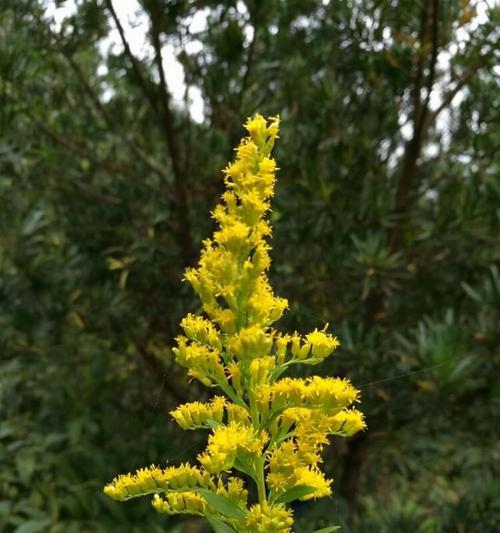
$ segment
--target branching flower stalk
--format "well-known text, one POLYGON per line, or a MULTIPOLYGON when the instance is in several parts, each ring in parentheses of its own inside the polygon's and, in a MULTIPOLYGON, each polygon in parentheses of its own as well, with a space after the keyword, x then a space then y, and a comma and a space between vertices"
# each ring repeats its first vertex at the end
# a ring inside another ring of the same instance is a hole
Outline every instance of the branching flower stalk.
POLYGON ((187 269, 185 276, 201 300, 203 315, 188 314, 180 323, 185 334, 177 337, 174 351, 177 362, 187 369, 188 375, 223 393, 206 403, 194 402, 179 406, 170 415, 185 430, 206 429, 210 431, 207 447, 197 458, 198 466, 188 464, 164 468, 153 466, 119 476, 103 489, 106 494, 115 500, 127 500, 138 496, 153 495, 152 506, 161 513, 172 514, 182 513, 205 516, 216 531, 255 533, 292 532, 293 513, 286 505, 294 499, 307 500, 331 495, 331 482, 320 469, 322 450, 331 434, 348 437, 365 428, 364 415, 353 407, 360 394, 347 379, 315 376, 303 379, 281 377, 290 366, 298 364, 318 365, 340 345, 337 338, 323 330, 316 330, 304 336, 279 332, 273 326, 287 307, 287 300, 274 295, 268 279, 271 226, 266 218, 275 187, 276 161, 270 156, 279 130, 279 117, 265 119, 257 114, 244 125, 249 134, 236 149, 236 160, 224 170, 226 189, 212 215, 219 225, 212 238, 204 241, 198 268, 187 269), (247 483, 255 482, 257 502, 249 503, 247 483))

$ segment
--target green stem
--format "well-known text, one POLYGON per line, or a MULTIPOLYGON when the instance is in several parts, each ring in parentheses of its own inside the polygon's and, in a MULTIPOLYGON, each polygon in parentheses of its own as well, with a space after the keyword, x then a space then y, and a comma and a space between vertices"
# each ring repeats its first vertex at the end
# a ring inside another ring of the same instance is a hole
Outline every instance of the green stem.
POLYGON ((217 383, 220 387, 234 403, 239 405, 244 408, 248 410, 248 406, 247 405, 244 401, 228 383, 218 382, 217 383))
POLYGON ((262 456, 257 459, 256 469, 257 479, 258 498, 261 505, 267 502, 264 474, 264 457, 262 456))
MULTIPOLYGON (((255 469, 259 503, 262 504, 267 502, 265 483, 265 474, 264 470, 265 460, 265 456, 263 455, 255 459, 255 469)), ((255 429, 260 431, 260 416, 254 392, 251 388, 249 392, 250 400, 250 404, 252 420, 255 429)))

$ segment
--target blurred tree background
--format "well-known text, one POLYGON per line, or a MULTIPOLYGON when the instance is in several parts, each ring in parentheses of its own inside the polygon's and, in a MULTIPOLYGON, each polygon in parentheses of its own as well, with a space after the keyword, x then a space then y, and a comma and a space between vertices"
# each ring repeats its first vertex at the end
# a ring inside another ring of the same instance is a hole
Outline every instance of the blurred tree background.
POLYGON ((196 519, 168 519, 155 513, 146 500, 120 505, 102 496, 102 486, 116 474, 150 463, 165 464, 188 460, 198 451, 205 436, 180 431, 169 421, 168 410, 179 403, 204 397, 207 393, 174 365, 169 347, 184 313, 197 311, 197 300, 181 280, 183 268, 195 263, 201 242, 212 230, 209 214, 222 190, 221 172, 243 132, 240 124, 252 113, 280 114, 284 123, 276 155, 281 170, 273 212, 273 284, 292 304, 281 328, 306 330, 318 322, 331 323, 343 346, 320 371, 348 377, 362 390, 369 431, 346 442, 334 442, 325 458, 326 470, 335 476, 334 498, 297 506, 300 533, 338 522, 345 532, 500 532, 500 236, 498 26, 500 11, 493 2, 460 0, 139 0, 82 0, 76 1, 2 0, 0 10, 0 410, 0 532, 84 532, 203 531, 196 519), (132 18, 144 31, 141 51, 129 40, 133 30, 123 13, 123 4, 133 5, 132 18), (184 70, 184 97, 173 96, 172 68, 184 70), (56 8, 73 4, 65 18, 55 20, 56 8))

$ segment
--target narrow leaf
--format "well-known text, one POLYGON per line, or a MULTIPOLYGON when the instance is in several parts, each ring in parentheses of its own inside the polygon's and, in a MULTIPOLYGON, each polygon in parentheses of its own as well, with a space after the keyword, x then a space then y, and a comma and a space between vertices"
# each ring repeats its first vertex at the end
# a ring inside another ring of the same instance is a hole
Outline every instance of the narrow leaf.
POLYGON ((200 494, 214 510, 223 515, 231 518, 244 519, 246 514, 241 508, 228 498, 225 496, 220 494, 216 494, 206 489, 198 489, 197 487, 196 492, 200 494))
POLYGON ((235 530, 230 527, 217 519, 209 516, 206 517, 212 527, 215 533, 236 533, 235 530))
POLYGON ((250 465, 244 462, 239 458, 237 458, 234 464, 234 468, 244 473, 256 481, 256 475, 253 467, 250 465))
POLYGON ((47 528, 50 524, 51 520, 47 518, 36 519, 28 520, 22 523, 19 527, 15 529, 15 533, 38 533, 43 531, 47 531, 47 528))
POLYGON ((331 526, 324 528, 317 530, 311 533, 330 533, 337 530, 341 529, 341 526, 331 526))
POLYGON ((302 498, 306 496, 315 492, 316 488, 311 486, 305 485, 296 485, 277 497, 274 503, 280 503, 284 504, 294 500, 302 498))

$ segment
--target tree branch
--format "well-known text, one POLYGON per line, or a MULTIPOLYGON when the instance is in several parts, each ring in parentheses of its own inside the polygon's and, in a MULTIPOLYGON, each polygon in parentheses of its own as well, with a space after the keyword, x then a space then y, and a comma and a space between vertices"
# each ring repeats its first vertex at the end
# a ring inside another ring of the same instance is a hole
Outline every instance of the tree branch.
POLYGON ((158 175, 166 186, 170 186, 167 174, 153 161, 148 157, 140 145, 132 140, 130 137, 118 131, 113 120, 108 111, 102 103, 83 73, 79 66, 70 55, 67 55, 60 51, 69 63, 76 75, 81 85, 93 103, 96 110, 100 113, 109 129, 114 132, 130 147, 132 151, 144 164, 149 170, 158 175))
MULTIPOLYGON (((33 115, 28 109, 24 108, 19 110, 29 118, 29 119, 42 133, 81 158, 89 160, 94 166, 99 167, 111 173, 118 173, 128 178, 135 178, 135 176, 127 169, 119 165, 114 164, 107 161, 98 159, 89 151, 85 148, 72 142, 65 137, 47 127, 47 126, 33 115)), ((19 104, 19 100, 14 95, 8 95, 15 103, 19 104)))
POLYGON ((429 128, 435 121, 441 112, 449 106, 457 95, 464 87, 477 73, 482 67, 486 66, 487 62, 483 60, 470 67, 460 79, 456 83, 455 87, 449 91, 444 95, 443 100, 436 110, 428 114, 426 121, 424 125, 424 130, 429 128))
POLYGON ((404 225, 404 221, 408 208, 410 193, 417 170, 417 163, 428 128, 426 119, 429 113, 429 104, 435 78, 435 69, 437 61, 439 43, 438 39, 439 19, 439 0, 428 0, 423 8, 420 33, 421 40, 419 50, 420 55, 415 79, 413 125, 413 131, 412 138, 406 144, 405 151, 397 185, 394 210, 397 220, 389 235, 389 246, 392 252, 396 251, 400 245, 401 232, 404 225), (422 54, 422 50, 426 49, 430 41, 431 49, 429 64, 429 72, 426 85, 427 91, 425 101, 421 103, 421 91, 423 72, 426 57, 422 54))
POLYGON ((74 59, 71 53, 67 53, 64 48, 60 35, 50 29, 50 25, 46 27, 50 43, 51 38, 56 44, 52 47, 57 53, 61 54, 71 67, 84 91, 88 95, 96 110, 100 113, 109 129, 117 135, 130 147, 133 152, 153 173, 157 174, 165 185, 169 185, 169 179, 166 173, 153 161, 147 156, 140 144, 136 142, 128 136, 117 130, 115 123, 105 106, 102 103, 98 95, 94 90, 78 64, 74 59))
POLYGON ((421 92, 424 68, 427 55, 423 52, 426 50, 428 29, 430 14, 429 15, 430 0, 426 0, 425 4, 423 5, 420 19, 419 42, 417 65, 413 90, 413 119, 414 127, 417 122, 420 115, 421 99, 421 92))
POLYGON ((154 113, 159 113, 158 107, 154 93, 142 73, 140 63, 132 52, 128 42, 122 25, 117 15, 113 5, 112 0, 105 0, 106 5, 111 14, 119 33, 123 45, 125 50, 125 55, 129 58, 136 80, 140 86, 154 113))
POLYGON ((247 88, 248 82, 252 68, 253 64, 253 60, 255 51, 257 30, 257 26, 255 23, 253 26, 254 31, 253 34, 252 39, 249 45, 247 56, 245 64, 245 69, 241 84, 239 93, 238 98, 238 113, 241 114, 241 109, 245 92, 247 88))
POLYGON ((185 187, 185 175, 182 160, 181 144, 173 123, 173 116, 170 105, 171 99, 167 83, 163 62, 160 25, 161 15, 155 2, 151 4, 147 9, 150 17, 152 42, 155 53, 155 61, 160 81, 160 98, 162 122, 162 129, 170 157, 174 179, 174 193, 176 200, 176 207, 178 219, 178 232, 177 239, 182 254, 183 264, 187 266, 193 263, 195 255, 190 222, 187 195, 185 187))
POLYGON ((432 47, 429 70, 427 85, 427 91, 426 98, 421 111, 418 122, 418 129, 416 135, 420 140, 421 144, 423 140, 422 135, 426 133, 424 127, 429 109, 430 99, 433 88, 435 77, 435 72, 439 48, 438 43, 439 4, 439 0, 432 0, 432 47))
POLYGON ((181 251, 183 264, 186 266, 191 264, 195 256, 188 213, 188 207, 187 196, 184 185, 184 174, 180 159, 181 155, 180 144, 177 134, 173 126, 173 119, 170 107, 170 96, 163 67, 160 36, 158 7, 155 3, 146 4, 144 8, 150 16, 152 41, 155 52, 155 59, 160 79, 160 90, 158 95, 142 74, 140 63, 132 52, 121 23, 113 6, 112 0, 105 0, 106 5, 115 23, 125 50, 125 54, 129 59, 136 79, 156 116, 162 119, 161 130, 165 138, 171 162, 174 181, 174 189, 175 205, 178 221, 176 235, 178 245, 181 251))
MULTIPOLYGON (((400 218, 389 233, 389 249, 393 253, 400 247, 400 235, 403 224, 403 216, 408 206, 409 193, 416 173, 418 159, 425 134, 424 125, 425 118, 428 114, 428 109, 435 76, 435 70, 438 52, 438 33, 439 11, 438 0, 427 0, 422 9, 419 37, 420 43, 413 92, 413 111, 412 115, 413 129, 412 138, 406 145, 402 168, 398 179, 395 203, 395 212, 400 218), (431 41, 432 45, 427 82, 427 94, 423 104, 421 94, 425 65, 428 55, 423 52, 427 50, 429 40, 429 25, 431 25, 431 41)), ((358 434, 349 444, 349 453, 346 460, 346 466, 341 488, 350 499, 354 500, 357 494, 360 480, 360 473, 365 460, 365 452, 366 434, 358 434)), ((377 319, 378 315, 383 312, 385 305, 385 292, 379 288, 371 293, 367 300, 364 322, 369 328, 377 319)))

